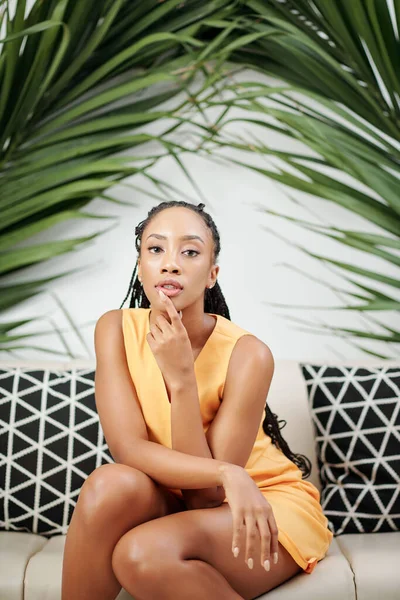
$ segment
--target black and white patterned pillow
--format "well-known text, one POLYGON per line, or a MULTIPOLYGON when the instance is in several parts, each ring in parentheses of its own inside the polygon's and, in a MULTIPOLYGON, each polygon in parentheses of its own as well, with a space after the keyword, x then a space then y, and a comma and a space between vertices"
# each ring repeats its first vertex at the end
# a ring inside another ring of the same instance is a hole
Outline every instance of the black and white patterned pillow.
POLYGON ((96 409, 94 394, 94 369, 73 368, 69 370, 29 369, 22 367, 0 368, 0 529, 35 533, 48 537, 61 534, 66 534, 81 487, 88 475, 96 468, 105 463, 114 462, 106 444, 96 409))
POLYGON ((316 449, 321 482, 321 503, 324 513, 328 518, 330 530, 337 536, 346 533, 362 533, 400 531, 400 367, 317 366, 310 364, 300 364, 306 382, 309 406, 316 437, 316 449))

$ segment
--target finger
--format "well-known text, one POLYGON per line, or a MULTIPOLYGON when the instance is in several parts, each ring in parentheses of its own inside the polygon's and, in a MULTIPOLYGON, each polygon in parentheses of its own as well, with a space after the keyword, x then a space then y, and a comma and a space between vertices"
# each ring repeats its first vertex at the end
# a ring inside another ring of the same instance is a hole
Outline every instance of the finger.
POLYGON ((232 547, 232 551, 235 557, 239 556, 240 550, 241 533, 243 526, 243 517, 240 515, 233 515, 233 534, 232 547))
POLYGON ((159 290, 160 299, 164 306, 168 314, 171 319, 171 323, 174 324, 180 322, 180 319, 177 311, 170 297, 165 294, 164 294, 162 290, 159 290))
POLYGON ((260 533, 261 543, 261 551, 260 555, 261 565, 264 568, 268 571, 270 570, 271 560, 271 534, 268 514, 264 511, 257 520, 258 529, 260 533))
POLYGON ((245 561, 249 568, 252 569, 254 565, 254 559, 256 555, 256 542, 258 542, 258 538, 259 536, 255 518, 254 518, 253 514, 249 514, 245 517, 246 535, 246 544, 245 561))
POLYGON ((279 553, 278 555, 279 549, 279 545, 278 536, 279 532, 273 513, 271 508, 270 516, 268 521, 271 534, 271 555, 273 559, 274 564, 278 563, 279 553))
POLYGON ((169 321, 162 315, 158 315, 155 320, 154 324, 158 329, 160 331, 164 334, 170 332, 172 332, 172 327, 169 321))
POLYGON ((163 332, 155 325, 154 324, 149 326, 149 332, 153 337, 154 341, 159 342, 160 342, 163 336, 163 332))

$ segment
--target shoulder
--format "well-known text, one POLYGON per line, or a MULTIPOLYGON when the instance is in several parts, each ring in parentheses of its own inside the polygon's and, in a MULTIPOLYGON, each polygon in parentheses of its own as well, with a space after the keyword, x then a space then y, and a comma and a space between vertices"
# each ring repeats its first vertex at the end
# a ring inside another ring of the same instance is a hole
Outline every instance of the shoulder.
POLYGON ((268 366, 273 370, 274 364, 274 360, 272 352, 268 345, 261 340, 256 336, 236 323, 223 317, 220 321, 222 325, 222 333, 227 335, 235 340, 230 362, 233 362, 240 366, 246 363, 256 361, 268 366))
POLYGON ((123 342, 122 323, 122 309, 112 309, 101 315, 96 323, 94 333, 94 341, 96 356, 102 355, 107 352, 111 351, 112 348, 117 348, 118 344, 122 347, 123 342))
POLYGON ((95 329, 95 333, 102 333, 110 329, 120 328, 122 319, 122 309, 113 309, 106 312, 100 316, 96 323, 95 329))
POLYGON ((274 360, 272 352, 268 345, 253 334, 243 334, 237 341, 233 350, 232 355, 237 357, 238 362, 242 364, 255 361, 259 365, 263 365, 273 369, 274 365, 274 360))
POLYGON ((261 386, 270 385, 274 374, 274 360, 273 355, 268 345, 252 334, 243 334, 237 341, 232 351, 229 361, 223 392, 224 396, 226 389, 232 390, 245 389, 255 389, 261 386))

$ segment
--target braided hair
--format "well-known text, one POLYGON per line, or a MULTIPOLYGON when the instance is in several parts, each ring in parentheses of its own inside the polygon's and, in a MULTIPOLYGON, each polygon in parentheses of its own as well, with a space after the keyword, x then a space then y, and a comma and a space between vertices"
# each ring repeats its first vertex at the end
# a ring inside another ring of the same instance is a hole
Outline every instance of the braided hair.
MULTIPOLYGON (((205 204, 201 203, 196 205, 183 201, 173 200, 159 203, 149 211, 147 218, 140 222, 135 229, 135 247, 140 257, 141 240, 144 229, 150 222, 153 216, 166 209, 177 206, 187 208, 199 214, 212 232, 214 244, 213 264, 217 263, 221 248, 219 232, 211 216, 203 210, 205 204)), ((277 419, 277 415, 273 413, 266 403, 266 416, 263 422, 263 430, 271 439, 272 443, 286 455, 303 473, 303 480, 311 475, 311 462, 306 456, 293 453, 280 433, 280 429, 286 425, 286 421, 277 419)), ((204 312, 220 315, 230 320, 230 313, 220 286, 217 280, 213 287, 205 289, 204 312)), ((150 303, 137 276, 138 263, 136 262, 127 293, 120 307, 122 308, 131 291, 129 308, 150 308, 150 303)))

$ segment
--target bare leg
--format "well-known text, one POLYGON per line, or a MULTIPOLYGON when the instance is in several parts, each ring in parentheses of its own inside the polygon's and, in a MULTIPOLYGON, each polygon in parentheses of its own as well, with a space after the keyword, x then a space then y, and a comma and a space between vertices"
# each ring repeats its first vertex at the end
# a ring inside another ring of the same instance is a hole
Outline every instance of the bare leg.
POLYGON ((205 597, 209 600, 244 600, 229 584, 225 577, 211 565, 201 560, 191 559, 193 560, 181 560, 175 568, 175 574, 179 579, 180 582, 179 591, 175 585, 174 592, 165 596, 165 600, 173 598, 177 600, 184 600, 189 597, 193 600, 204 600, 205 597))
POLYGON ((245 600, 230 585, 223 575, 210 564, 201 560, 193 559, 187 560, 183 559, 168 565, 164 560, 165 571, 163 571, 162 586, 160 586, 160 577, 154 577, 154 571, 151 565, 147 573, 145 566, 141 565, 140 572, 123 568, 121 560, 116 570, 119 580, 123 582, 124 588, 137 600, 148 600, 157 598, 157 600, 199 600, 245 600))
POLYGON ((240 545, 241 551, 238 557, 234 557, 231 549, 233 526, 231 508, 225 503, 215 508, 181 511, 142 524, 125 533, 115 546, 112 557, 113 570, 121 585, 137 600, 204 600, 252 600, 278 586, 300 572, 301 568, 282 544, 278 543, 278 563, 271 562, 270 573, 261 566, 261 545, 256 543, 253 554, 254 566, 250 570, 245 562, 246 530, 242 527, 240 545))
POLYGON ((184 509, 184 504, 163 488, 157 485, 150 477, 134 468, 120 464, 106 464, 96 469, 84 482, 67 533, 64 551, 62 578, 62 600, 115 600, 121 589, 121 585, 114 575, 111 562, 113 550, 117 542, 127 531, 140 524, 184 509))

